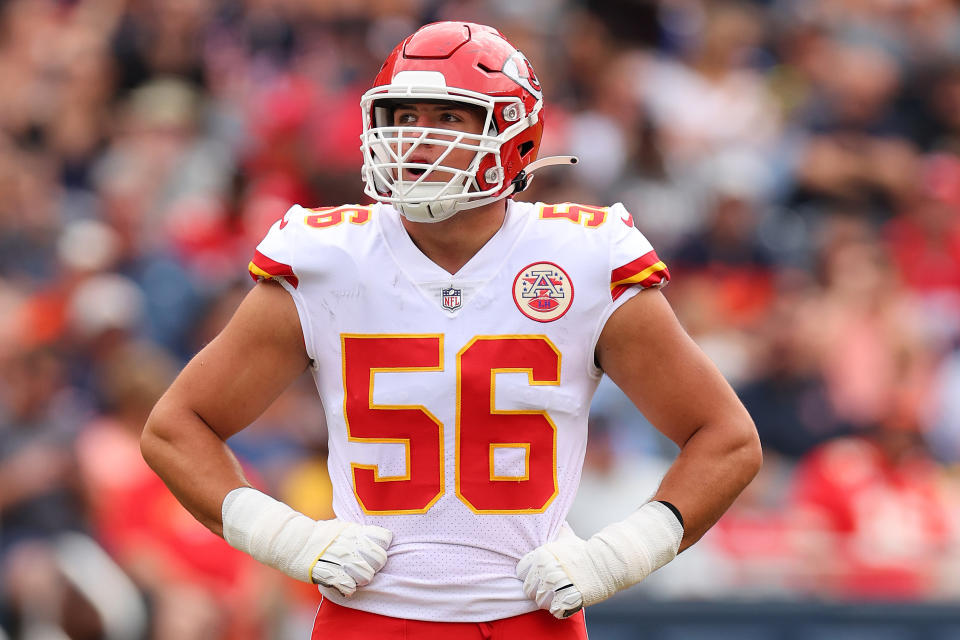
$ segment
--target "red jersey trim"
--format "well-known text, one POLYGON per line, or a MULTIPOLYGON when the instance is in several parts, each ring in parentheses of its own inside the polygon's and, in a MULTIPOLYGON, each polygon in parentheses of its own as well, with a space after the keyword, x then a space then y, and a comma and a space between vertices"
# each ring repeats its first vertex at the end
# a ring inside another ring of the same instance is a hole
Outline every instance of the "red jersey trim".
POLYGON ((655 251, 651 250, 639 258, 612 271, 611 276, 611 296, 614 301, 631 287, 637 285, 645 288, 664 285, 669 281, 670 277, 669 271, 666 266, 658 257, 655 251))
POLYGON ((264 255, 258 251, 254 251, 253 260, 248 264, 248 269, 252 278, 257 282, 261 279, 284 278, 294 287, 298 287, 299 281, 291 266, 283 263, 277 262, 264 255))

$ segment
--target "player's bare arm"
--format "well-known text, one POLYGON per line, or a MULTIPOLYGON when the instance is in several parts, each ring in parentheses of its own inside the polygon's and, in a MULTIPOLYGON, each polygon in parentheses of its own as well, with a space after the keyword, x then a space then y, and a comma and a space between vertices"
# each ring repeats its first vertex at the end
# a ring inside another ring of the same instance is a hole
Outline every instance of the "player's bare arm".
POLYGON ((214 533, 222 536, 221 506, 228 491, 249 484, 225 441, 254 421, 309 364, 293 301, 278 283, 266 281, 252 289, 222 332, 191 360, 156 405, 143 430, 141 448, 146 460, 190 512, 214 533))
POLYGON ((297 313, 290 295, 277 282, 263 281, 250 292, 223 331, 190 361, 151 412, 140 441, 144 458, 186 508, 206 526, 234 546, 297 579, 329 585, 347 595, 368 582, 386 561, 385 548, 390 545, 390 533, 379 528, 334 521, 316 522, 251 487, 225 440, 254 421, 309 364, 297 313), (346 557, 356 553, 361 557, 350 560, 346 557))
POLYGON ((597 358, 601 367, 657 428, 680 447, 680 454, 667 473, 653 499, 667 501, 676 506, 683 517, 684 531, 680 551, 692 545, 711 527, 758 472, 762 458, 759 438, 751 418, 732 389, 715 366, 683 329, 662 293, 656 288, 640 292, 611 315, 598 341, 597 358))
POLYGON ((516 568, 528 596, 557 617, 565 617, 587 605, 597 603, 638 582, 673 559, 679 551, 693 544, 712 526, 757 473, 761 464, 760 442, 751 418, 718 370, 684 331, 659 289, 645 289, 614 311, 603 328, 596 351, 596 362, 661 432, 680 446, 680 452, 652 499, 622 521, 610 524, 586 541, 564 528, 559 537, 527 554, 516 568))

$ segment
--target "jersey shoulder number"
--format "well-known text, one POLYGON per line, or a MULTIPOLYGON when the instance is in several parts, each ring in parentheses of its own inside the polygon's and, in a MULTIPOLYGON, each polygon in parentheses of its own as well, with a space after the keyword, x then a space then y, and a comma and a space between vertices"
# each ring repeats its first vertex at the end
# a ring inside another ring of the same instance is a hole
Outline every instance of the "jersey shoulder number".
POLYGON ((615 219, 630 227, 633 227, 633 217, 619 204, 609 207, 601 207, 567 202, 556 204, 539 204, 537 211, 537 217, 542 220, 565 220, 588 229, 594 229, 604 225, 609 219, 615 219))

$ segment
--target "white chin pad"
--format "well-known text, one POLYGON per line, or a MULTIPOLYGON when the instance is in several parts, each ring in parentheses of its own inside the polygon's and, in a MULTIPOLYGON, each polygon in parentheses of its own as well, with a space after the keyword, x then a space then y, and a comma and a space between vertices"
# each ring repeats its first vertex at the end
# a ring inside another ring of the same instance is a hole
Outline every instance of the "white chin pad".
POLYGON ((424 222, 428 223, 439 222, 447 219, 453 216, 458 210, 453 202, 439 203, 424 202, 415 204, 409 203, 399 203, 394 206, 405 218, 413 222, 424 222))
POLYGON ((422 182, 412 186, 407 190, 406 197, 413 201, 396 203, 395 208, 407 219, 416 222, 439 222, 452 216, 459 210, 458 203, 452 200, 434 200, 447 186, 447 182, 422 182))

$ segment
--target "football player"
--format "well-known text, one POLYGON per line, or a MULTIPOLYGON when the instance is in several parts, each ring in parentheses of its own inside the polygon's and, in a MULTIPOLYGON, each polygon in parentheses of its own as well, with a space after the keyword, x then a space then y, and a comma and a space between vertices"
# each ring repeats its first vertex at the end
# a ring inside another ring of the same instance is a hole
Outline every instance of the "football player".
POLYGON ((258 281, 221 334, 194 357, 156 406, 143 432, 142 447, 146 459, 193 515, 233 546, 301 581, 317 583, 324 597, 314 627, 314 638, 586 638, 582 609, 642 580, 704 534, 758 471, 761 455, 754 424, 725 380, 680 326, 660 290, 670 275, 623 206, 528 203, 513 200, 542 165, 575 163, 571 157, 537 159, 545 117, 540 84, 528 60, 491 26, 444 21, 423 27, 395 48, 361 102, 363 175, 372 204, 290 209, 258 245, 249 270, 258 281), (605 373, 681 451, 649 502, 624 507, 628 516, 583 540, 564 524, 576 492, 585 450, 590 398, 605 373), (335 520, 315 521, 250 486, 224 441, 248 425, 306 368, 314 376, 326 413, 335 520))

